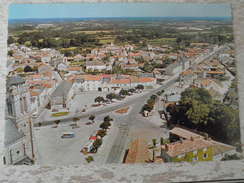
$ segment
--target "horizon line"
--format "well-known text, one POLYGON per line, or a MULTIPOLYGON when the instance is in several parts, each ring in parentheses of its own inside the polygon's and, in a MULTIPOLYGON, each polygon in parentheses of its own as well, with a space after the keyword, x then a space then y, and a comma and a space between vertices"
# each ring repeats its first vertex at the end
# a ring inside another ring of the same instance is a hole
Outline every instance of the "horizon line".
POLYGON ((123 16, 106 16, 102 17, 57 17, 41 18, 10 18, 7 20, 18 20, 35 19, 73 19, 90 18, 232 18, 232 16, 127 16, 129 17, 123 16))

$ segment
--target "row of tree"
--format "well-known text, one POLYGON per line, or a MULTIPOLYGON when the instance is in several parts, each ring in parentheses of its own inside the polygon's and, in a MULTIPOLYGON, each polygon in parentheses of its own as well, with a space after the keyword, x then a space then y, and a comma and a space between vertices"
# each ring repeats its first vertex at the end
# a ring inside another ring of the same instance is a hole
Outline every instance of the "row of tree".
POLYGON ((121 89, 119 93, 120 94, 111 93, 107 94, 105 98, 101 96, 99 96, 94 99, 95 103, 100 103, 98 104, 104 103, 110 101, 110 102, 114 99, 120 100, 127 96, 128 96, 134 93, 139 90, 144 90, 144 86, 143 85, 139 85, 134 88, 128 89, 129 90, 123 89, 121 89))

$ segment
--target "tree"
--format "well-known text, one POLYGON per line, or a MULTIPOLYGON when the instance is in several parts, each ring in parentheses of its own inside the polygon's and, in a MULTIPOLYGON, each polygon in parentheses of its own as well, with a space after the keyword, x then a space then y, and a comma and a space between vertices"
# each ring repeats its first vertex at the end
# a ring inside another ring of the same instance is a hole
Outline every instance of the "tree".
POLYGON ((95 98, 95 102, 100 104, 101 102, 105 102, 105 99, 101 96, 99 96, 95 98))
POLYGON ((156 139, 152 139, 153 147, 153 163, 155 160, 155 152, 157 141, 156 139))
POLYGON ((153 95, 149 98, 155 101, 157 98, 157 96, 155 95, 153 95))
POLYGON ((242 158, 240 157, 236 154, 230 154, 232 155, 226 154, 225 154, 223 158, 222 157, 221 161, 234 160, 239 160, 242 158))
POLYGON ((122 89, 119 93, 119 95, 125 96, 129 94, 127 90, 122 89))
POLYGON ((161 91, 158 91, 157 94, 159 96, 162 94, 161 91))
POLYGON ((11 44, 15 42, 14 38, 11 36, 9 36, 8 38, 8 42, 7 40, 8 44, 11 44))
POLYGON ((97 136, 103 137, 106 136, 106 130, 100 130, 97 132, 97 136))
POLYGON ((106 98, 111 101, 112 101, 112 99, 116 98, 116 94, 112 93, 108 94, 107 93, 106 98))
POLYGON ((109 128, 110 125, 111 127, 111 123, 109 121, 105 121, 100 125, 100 129, 101 127, 104 131, 105 130, 109 128))
POLYGON ((202 88, 190 88, 186 89, 183 93, 182 91, 181 97, 181 101, 188 100, 190 97, 190 99, 194 99, 199 101, 205 104, 210 104, 212 102, 212 98, 208 91, 206 89, 202 88))
POLYGON ((24 72, 33 72, 32 68, 28 65, 24 68, 24 72))
POLYGON ((13 50, 9 50, 8 52, 8 56, 13 56, 13 52, 14 54, 13 50))
POLYGON ((147 104, 145 104, 142 108, 142 112, 146 111, 151 112, 153 110, 153 106, 151 106, 147 104))
POLYGON ((207 124, 208 120, 208 116, 209 116, 210 109, 208 105, 209 104, 204 104, 196 100, 192 100, 190 106, 191 104, 191 106, 186 113, 187 116, 190 121, 194 124, 200 124, 202 123, 207 124))
POLYGON ((104 122, 109 122, 113 120, 109 115, 104 117, 104 122))
POLYGON ((136 88, 138 90, 144 90, 144 86, 142 85, 137 85, 136 88))
POLYGON ((55 123, 57 126, 60 122, 60 120, 56 120, 55 123))
POLYGON ((94 141, 93 146, 96 151, 97 151, 97 150, 102 144, 102 139, 98 139, 98 138, 94 141))
POLYGON ((164 138, 162 136, 160 139, 160 145, 164 145, 164 138))
POLYGON ((152 107, 155 105, 155 100, 150 98, 150 99, 147 100, 147 104, 152 107))
POLYGON ((86 159, 87 162, 89 163, 95 160, 94 159, 92 156, 88 156, 86 159))
POLYGON ((94 123, 95 116, 94 115, 90 115, 89 117, 89 121, 90 120, 94 123))
POLYGON ((128 92, 133 93, 136 91, 134 90, 136 89, 132 88, 128 90, 128 92))

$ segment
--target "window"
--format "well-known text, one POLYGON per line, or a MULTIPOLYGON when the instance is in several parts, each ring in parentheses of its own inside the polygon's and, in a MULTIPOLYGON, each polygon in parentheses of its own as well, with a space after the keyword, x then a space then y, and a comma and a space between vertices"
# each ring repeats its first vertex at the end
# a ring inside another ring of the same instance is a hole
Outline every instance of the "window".
POLYGON ((18 154, 21 152, 19 151, 15 152, 18 154))
POLYGON ((208 154, 206 153, 204 153, 203 156, 204 159, 208 158, 208 154))
POLYGON ((195 150, 194 152, 193 150, 193 155, 197 155, 197 150, 195 150))
POLYGON ((205 148, 204 147, 203 152, 206 152, 207 150, 207 148, 205 148))
POLYGON ((198 157, 193 157, 193 161, 198 161, 198 157))
POLYGON ((7 158, 3 157, 3 162, 4 166, 6 163, 6 159, 7 158))

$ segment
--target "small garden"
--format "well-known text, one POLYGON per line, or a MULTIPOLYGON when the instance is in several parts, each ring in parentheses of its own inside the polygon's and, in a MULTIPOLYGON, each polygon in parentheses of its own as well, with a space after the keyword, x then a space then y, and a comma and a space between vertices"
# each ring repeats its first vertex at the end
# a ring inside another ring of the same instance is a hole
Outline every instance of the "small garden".
POLYGON ((58 113, 54 113, 53 112, 52 117, 58 117, 65 116, 69 114, 69 112, 56 112, 58 113))

